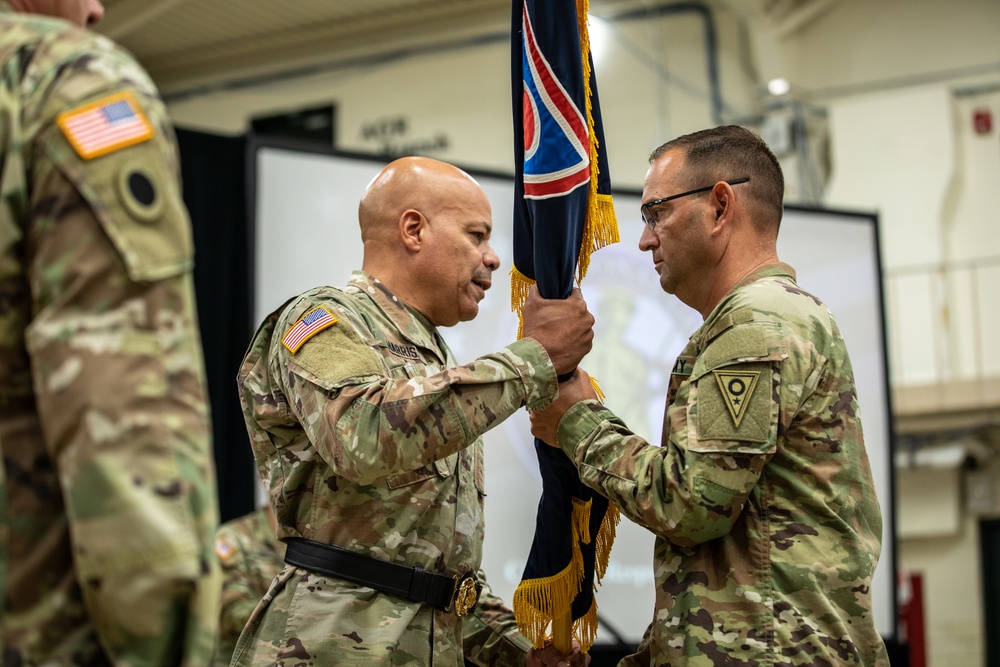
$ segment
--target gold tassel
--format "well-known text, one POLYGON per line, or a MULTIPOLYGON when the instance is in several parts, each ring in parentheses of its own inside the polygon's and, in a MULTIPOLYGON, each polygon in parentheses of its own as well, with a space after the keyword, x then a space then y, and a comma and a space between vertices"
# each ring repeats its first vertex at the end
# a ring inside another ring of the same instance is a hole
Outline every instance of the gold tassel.
POLYGON ((521 339, 523 334, 523 322, 522 309, 531 288, 536 282, 523 274, 515 267, 510 270, 511 280, 511 308, 513 312, 517 313, 519 320, 517 339, 521 339))
POLYGON ((606 397, 604 393, 600 387, 597 379, 590 375, 590 382, 600 402, 603 403, 606 397))
POLYGON ((596 639, 598 624, 596 597, 593 597, 590 609, 581 617, 574 622, 573 627, 573 632, 574 636, 580 644, 582 653, 587 653, 594 643, 596 639))
POLYGON ((582 552, 576 534, 572 539, 572 556, 570 564, 558 574, 548 577, 521 581, 514 593, 512 603, 515 619, 519 629, 532 643, 534 648, 542 648, 550 637, 547 631, 550 621, 570 609, 574 598, 580 591, 584 572, 582 552))
MULTIPOLYGON (((620 241, 618 225, 611 195, 596 193, 596 174, 591 180, 591 193, 587 219, 585 224, 577 270, 577 279, 579 283, 585 277, 589 268, 590 255, 597 250, 620 241)), ((596 166, 596 155, 591 163, 596 166)))
POLYGON ((601 582, 607 570, 611 551, 616 535, 616 530, 621 518, 620 512, 616 506, 609 504, 608 508, 602 521, 596 541, 595 550, 595 572, 597 579, 597 584, 601 582))
POLYGON ((615 212, 610 194, 601 194, 597 193, 599 171, 598 160, 598 146, 592 108, 592 99, 589 33, 587 22, 589 7, 589 0, 577 0, 577 10, 580 39, 589 141, 590 165, 591 174, 589 188, 588 212, 584 228, 576 275, 577 282, 581 283, 589 268, 590 258, 592 253, 608 245, 619 242, 620 238, 615 212))
POLYGON ((592 500, 584 501, 574 497, 572 500, 572 525, 574 538, 584 544, 589 544, 591 540, 589 529, 589 522, 592 500))

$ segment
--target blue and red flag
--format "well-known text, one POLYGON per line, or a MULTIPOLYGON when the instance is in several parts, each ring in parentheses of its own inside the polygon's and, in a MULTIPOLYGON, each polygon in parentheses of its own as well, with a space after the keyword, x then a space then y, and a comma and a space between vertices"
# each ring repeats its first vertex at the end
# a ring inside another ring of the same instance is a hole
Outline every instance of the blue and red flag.
MULTIPOLYGON (((512 307, 518 313, 533 283, 544 298, 566 298, 586 273, 591 252, 618 240, 597 93, 589 47, 586 0, 514 0, 512 15, 512 70, 515 167, 512 290, 512 307)), ((535 440, 543 486, 532 547, 512 604, 520 629, 538 648, 544 645, 550 623, 557 648, 568 653, 571 629, 585 651, 592 645, 597 629, 594 577, 603 575, 619 514, 606 500, 581 482, 571 461, 559 450, 535 440)))

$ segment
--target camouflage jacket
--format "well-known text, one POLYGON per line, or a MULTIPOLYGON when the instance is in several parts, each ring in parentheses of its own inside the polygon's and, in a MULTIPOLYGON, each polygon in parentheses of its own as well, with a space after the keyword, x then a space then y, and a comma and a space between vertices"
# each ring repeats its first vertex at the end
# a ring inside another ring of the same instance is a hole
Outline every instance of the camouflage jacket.
MULTIPOLYGON (((346 288, 320 287, 298 296, 267 318, 255 336, 239 374, 240 391, 255 458, 277 518, 279 538, 298 536, 352 550, 375 558, 419 567, 450 576, 479 570, 483 537, 484 469, 481 435, 525 404, 540 409, 556 395, 555 372, 543 348, 530 338, 458 367, 443 339, 424 317, 404 305, 379 281, 357 271, 346 288)), ((463 665, 463 653, 480 664, 521 664, 529 644, 516 630, 512 614, 496 598, 485 594, 476 610, 462 619, 452 613, 295 568, 287 568, 253 615, 237 647, 234 665, 292 665, 308 659, 320 664, 463 665)))
POLYGON ((759 269, 731 290, 692 337, 673 368, 660 448, 629 432, 616 416, 592 400, 572 407, 560 422, 558 439, 563 449, 576 463, 585 482, 609 497, 626 515, 655 534, 656 611, 638 654, 625 660, 622 665, 888 665, 887 654, 872 617, 870 585, 881 547, 881 516, 864 445, 853 375, 845 344, 828 308, 796 285, 791 267, 774 263, 759 269))
POLYGON ((216 553, 221 561, 223 578, 219 625, 219 642, 214 663, 219 667, 228 666, 240 634, 255 607, 267 591, 272 581, 284 567, 285 544, 278 541, 269 516, 268 508, 263 508, 223 524, 216 533, 216 553))
POLYGON ((15 13, 0 2, 0 442, 7 473, 7 510, 3 524, 10 541, 10 571, 0 629, 11 665, 206 665, 212 653, 218 614, 218 567, 212 546, 217 517, 202 355, 195 318, 190 224, 179 194, 177 154, 172 132, 154 86, 133 59, 106 39, 57 20, 15 13), (111 131, 88 134, 85 122, 111 131))

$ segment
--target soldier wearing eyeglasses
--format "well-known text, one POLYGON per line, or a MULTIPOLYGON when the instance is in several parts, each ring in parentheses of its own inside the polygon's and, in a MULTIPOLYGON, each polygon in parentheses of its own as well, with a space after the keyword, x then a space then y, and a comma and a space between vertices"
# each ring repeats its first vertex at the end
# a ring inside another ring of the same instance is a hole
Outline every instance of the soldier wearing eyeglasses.
POLYGON ((548 409, 532 414, 532 433, 562 450, 575 462, 584 481, 607 496, 626 515, 655 534, 656 610, 639 650, 621 665, 888 665, 887 654, 872 617, 871 580, 881 550, 881 516, 863 438, 855 384, 846 347, 832 314, 820 300, 797 286, 793 268, 778 261, 776 242, 782 213, 783 177, 777 160, 759 137, 743 127, 726 126, 693 133, 666 143, 653 152, 643 190, 641 250, 650 252, 662 289, 698 311, 705 319, 673 366, 660 447, 644 441, 597 400, 584 372, 560 387, 560 397, 548 409))

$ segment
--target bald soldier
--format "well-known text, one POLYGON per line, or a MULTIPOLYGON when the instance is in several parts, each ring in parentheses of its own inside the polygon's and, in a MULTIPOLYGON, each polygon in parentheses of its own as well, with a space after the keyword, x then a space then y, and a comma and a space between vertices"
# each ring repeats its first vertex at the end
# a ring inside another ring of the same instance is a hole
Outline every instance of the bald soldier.
POLYGON ((100 18, 103 9, 97 0, 16 0, 0 4, 0 362, 0 441, 8 478, 7 509, 2 521, 10 542, 9 581, 0 621, 7 665, 206 665, 211 657, 218 614, 218 568, 212 545, 217 518, 202 356, 195 317, 190 224, 180 196, 177 151, 165 110, 150 79, 128 54, 82 27, 100 18))
MULTIPOLYGON (((247 624, 235 651, 233 665, 427 665, 461 667, 465 658, 478 665, 523 665, 531 643, 517 632, 512 612, 484 587, 482 570, 484 476, 482 435, 524 405, 542 409, 557 395, 557 374, 570 371, 591 347, 593 319, 578 292, 566 300, 545 300, 534 293, 525 307, 533 322, 520 340, 459 367, 438 329, 475 318, 500 262, 491 245, 491 209, 483 189, 466 173, 448 164, 425 158, 403 158, 388 165, 369 185, 358 207, 364 260, 345 288, 318 287, 293 298, 267 317, 255 335, 239 374, 239 388, 255 457, 277 519, 279 537, 287 542, 286 564, 247 624)), ((539 651, 530 664, 545 664, 550 657, 539 651)))

